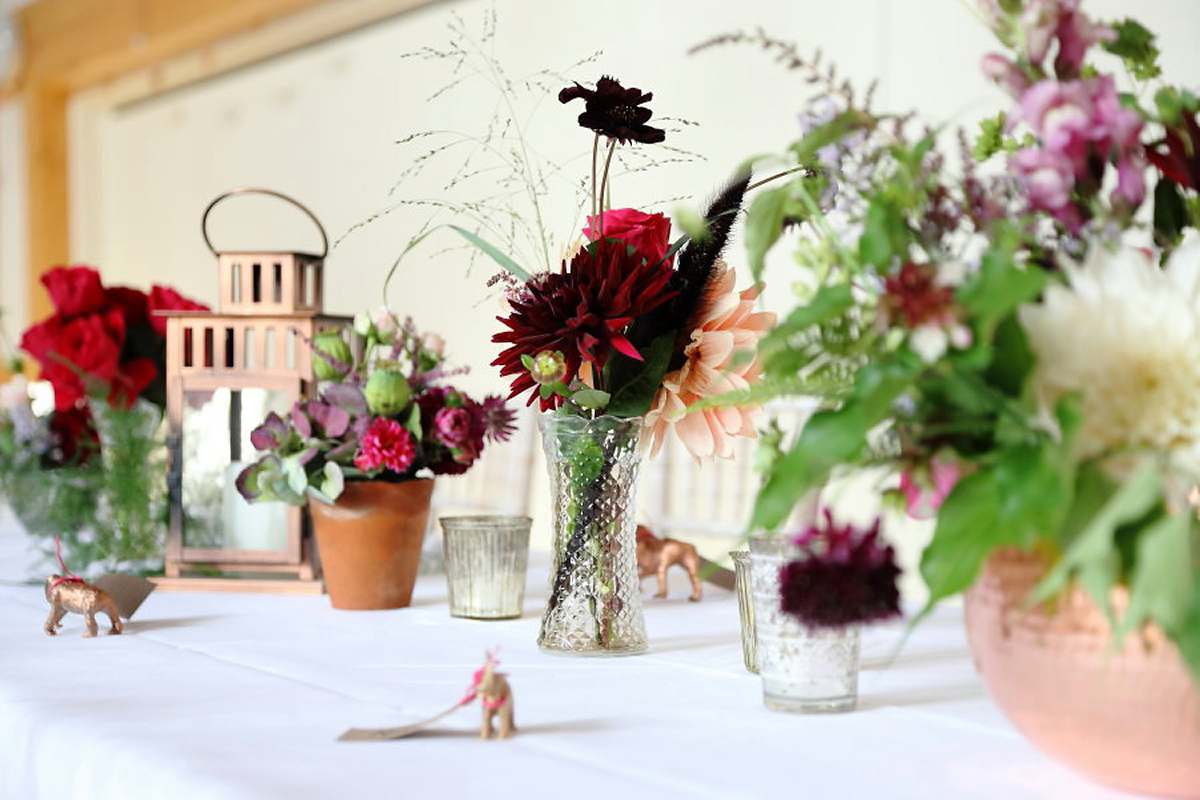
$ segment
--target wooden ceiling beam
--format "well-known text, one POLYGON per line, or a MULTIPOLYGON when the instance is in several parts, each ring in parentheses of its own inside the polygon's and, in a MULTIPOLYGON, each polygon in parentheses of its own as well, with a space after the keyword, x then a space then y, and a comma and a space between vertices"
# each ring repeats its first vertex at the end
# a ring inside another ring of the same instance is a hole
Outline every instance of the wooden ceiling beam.
POLYGON ((0 90, 0 101, 16 98, 23 104, 26 166, 28 320, 36 320, 50 314, 50 303, 39 281, 42 272, 69 260, 68 197, 67 104, 71 93, 215 48, 233 38, 266 35, 274 26, 289 25, 287 33, 255 48, 243 47, 227 59, 204 59, 205 69, 183 71, 197 80, 348 31, 436 0, 36 0, 16 12, 24 57, 11 84, 0 90))

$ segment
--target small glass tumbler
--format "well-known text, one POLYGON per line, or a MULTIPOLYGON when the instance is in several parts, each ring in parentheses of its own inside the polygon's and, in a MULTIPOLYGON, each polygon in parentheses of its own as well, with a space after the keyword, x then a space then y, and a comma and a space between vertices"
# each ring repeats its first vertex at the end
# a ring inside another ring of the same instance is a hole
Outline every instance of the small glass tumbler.
POLYGON ((758 673, 756 650, 756 639, 754 619, 754 610, 750 576, 750 554, 748 550, 729 551, 734 566, 735 582, 735 592, 737 599, 741 631, 741 637, 745 669, 752 673, 758 673))
POLYGON ((528 516, 469 516, 442 517, 444 570, 447 578, 449 612, 451 616, 481 619, 508 619, 521 617, 527 569, 531 520, 528 516))
POLYGON ((809 628, 780 609, 780 569, 799 552, 788 539, 777 536, 763 536, 750 539, 751 579, 755 620, 757 665, 762 681, 764 706, 773 710, 806 713, 849 712, 856 707, 861 629, 858 625, 839 628, 809 628))

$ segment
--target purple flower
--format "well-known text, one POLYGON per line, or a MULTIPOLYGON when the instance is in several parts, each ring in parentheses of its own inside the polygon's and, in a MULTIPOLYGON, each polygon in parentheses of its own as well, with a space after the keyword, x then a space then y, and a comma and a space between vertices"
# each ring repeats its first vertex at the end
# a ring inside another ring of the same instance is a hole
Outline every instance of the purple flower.
POLYGON ((822 522, 818 522, 795 538, 795 542, 803 551, 801 557, 786 564, 780 571, 781 610, 810 627, 841 627, 886 619, 900 614, 899 593, 896 581, 900 573, 893 548, 878 542, 880 523, 878 518, 869 529, 859 530, 850 525, 837 526, 827 508, 822 522))
POLYGON ((480 405, 480 415, 483 421, 486 438, 490 441, 507 441, 516 429, 515 419, 516 415, 512 409, 508 408, 503 397, 492 395, 485 398, 480 405))

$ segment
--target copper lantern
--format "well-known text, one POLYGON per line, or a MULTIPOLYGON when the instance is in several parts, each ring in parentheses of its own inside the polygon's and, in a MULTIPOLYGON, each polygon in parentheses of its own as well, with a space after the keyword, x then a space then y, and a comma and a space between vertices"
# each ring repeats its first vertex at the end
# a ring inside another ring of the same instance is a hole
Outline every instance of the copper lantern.
POLYGON ((220 292, 215 313, 183 311, 167 313, 167 409, 170 468, 168 478, 170 516, 165 561, 166 583, 210 589, 230 585, 243 589, 320 590, 301 508, 277 502, 248 504, 235 490, 235 475, 256 456, 248 435, 271 410, 285 417, 296 400, 313 394, 317 386, 307 344, 319 331, 342 328, 350 319, 323 314, 322 265, 329 246, 326 233, 312 212, 291 198, 267 189, 235 189, 214 199, 204 211, 201 226, 205 242, 217 258, 220 292), (208 235, 208 218, 215 205, 231 196, 249 193, 265 194, 287 201, 303 211, 320 229, 323 252, 217 252, 208 235))

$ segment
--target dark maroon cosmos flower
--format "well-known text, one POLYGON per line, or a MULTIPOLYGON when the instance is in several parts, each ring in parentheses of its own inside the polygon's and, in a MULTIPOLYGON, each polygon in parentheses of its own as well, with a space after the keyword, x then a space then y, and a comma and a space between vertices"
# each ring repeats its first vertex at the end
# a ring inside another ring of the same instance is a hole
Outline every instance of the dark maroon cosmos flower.
POLYGON ((1185 111, 1181 115, 1180 121, 1176 127, 1166 129, 1163 140, 1151 144, 1146 147, 1146 156, 1168 179, 1180 186, 1200 191, 1200 114, 1191 114, 1185 111))
MULTIPOLYGON (((589 362, 597 372, 603 368, 612 349, 636 359, 642 358, 622 332, 631 321, 674 296, 666 287, 672 272, 664 262, 651 263, 619 239, 602 239, 581 250, 559 273, 545 273, 528 281, 510 301, 513 312, 497 319, 509 329, 494 335, 492 341, 511 344, 491 364, 501 367, 501 375, 515 375, 509 398, 538 387, 521 362, 521 355, 535 356, 545 350, 562 352, 566 365, 565 384, 575 379, 583 362, 589 362)), ((556 393, 540 401, 543 411, 553 409, 563 401, 556 393)))
POLYGON ((878 541, 880 523, 878 518, 869 529, 860 530, 848 525, 838 527, 829 511, 825 510, 823 523, 818 523, 798 536, 794 542, 804 551, 801 557, 786 564, 780 571, 781 610, 810 627, 842 627, 890 618, 900 614, 899 593, 896 581, 900 573, 893 548, 878 541))
POLYGON ((615 78, 604 76, 597 83, 595 90, 589 90, 577 83, 560 91, 559 99, 562 104, 581 97, 585 102, 585 110, 578 118, 579 125, 605 136, 619 140, 623 144, 630 140, 642 143, 657 143, 665 140, 665 132, 661 129, 647 125, 653 112, 642 105, 652 99, 653 93, 644 93, 636 88, 625 89, 615 78))

